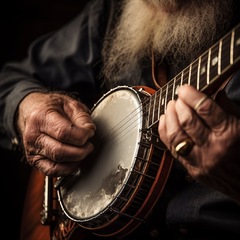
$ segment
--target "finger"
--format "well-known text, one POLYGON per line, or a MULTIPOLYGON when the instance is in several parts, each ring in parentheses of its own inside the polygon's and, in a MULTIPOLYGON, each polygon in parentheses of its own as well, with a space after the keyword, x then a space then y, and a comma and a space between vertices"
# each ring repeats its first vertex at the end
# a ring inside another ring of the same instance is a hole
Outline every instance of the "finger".
POLYGON ((31 147, 26 147, 26 154, 28 157, 30 162, 32 161, 29 159, 34 159, 34 156, 38 156, 38 155, 55 162, 78 162, 84 159, 87 155, 93 151, 93 146, 94 145, 89 142, 86 143, 80 147, 78 147, 60 142, 55 139, 43 134, 35 141, 34 140, 34 145, 31 147))
POLYGON ((36 155, 32 161, 34 164, 31 165, 33 166, 43 173, 44 175, 52 177, 60 177, 67 176, 75 172, 80 167, 80 163, 78 162, 59 163, 56 163, 47 159, 42 156, 38 155, 37 157, 36 155))
POLYGON ((166 131, 168 142, 168 147, 170 150, 175 149, 176 146, 181 142, 185 140, 188 136, 182 127, 179 122, 178 116, 176 110, 176 102, 174 101, 170 101, 168 104, 165 114, 166 118, 166 131))
POLYGON ((180 99, 179 98, 176 102, 176 110, 180 126, 185 132, 198 146, 202 146, 207 140, 210 133, 210 129, 209 128, 198 116, 187 104, 180 99))
POLYGON ((185 85, 181 87, 180 86, 178 94, 179 98, 194 110, 205 123, 205 124, 209 126, 209 128, 215 128, 223 122, 226 117, 226 115, 220 107, 220 106, 215 103, 211 98, 205 98, 206 95, 198 91, 193 87, 188 85, 185 85))
POLYGON ((162 142, 167 146, 168 146, 167 142, 166 127, 166 119, 165 114, 164 114, 160 116, 158 128, 159 135, 162 142))
POLYGON ((89 127, 89 124, 92 125, 92 122, 86 121, 86 117, 80 122, 82 123, 77 125, 79 126, 74 125, 71 121, 62 114, 58 112, 52 112, 49 114, 47 114, 42 124, 38 124, 40 125, 40 132, 45 133, 45 134, 50 136, 61 142, 74 145, 77 146, 81 146, 86 143, 87 140, 94 135, 94 132, 93 127, 89 127))
POLYGON ((80 127, 88 128, 94 131, 96 130, 96 127, 92 120, 90 113, 90 110, 83 104, 79 102, 71 100, 65 104, 64 105, 64 111, 66 114, 69 120, 76 126, 82 128, 80 127))

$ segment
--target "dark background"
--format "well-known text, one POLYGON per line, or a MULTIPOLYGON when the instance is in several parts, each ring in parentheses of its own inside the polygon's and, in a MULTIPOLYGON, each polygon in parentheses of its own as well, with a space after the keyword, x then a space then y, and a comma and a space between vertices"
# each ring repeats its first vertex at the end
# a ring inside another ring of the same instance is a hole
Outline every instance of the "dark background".
MULTIPOLYGON (((69 21, 81 11, 87 0, 16 0, 12 1, 10 0, 1 5, 0 12, 0 29, 1 33, 0 38, 0 68, 6 62, 14 60, 19 60, 25 57, 27 53, 27 49, 29 45, 34 39, 43 34, 51 31, 60 27, 64 24, 69 21)), ((8 151, 4 149, 0 148, 1 174, 1 210, 2 208, 1 221, 1 234, 6 239, 18 240, 18 236, 19 226, 25 187, 27 182, 27 172, 29 171, 30 167, 20 161, 22 157, 20 153, 8 151)))
POLYGON ((1 34, 0 41, 1 45, 0 54, 0 63, 1 65, 6 61, 14 59, 20 59, 25 56, 27 47, 32 40, 42 34, 53 30, 59 27, 68 21, 78 13, 83 7, 87 0, 13 0, 15 1, 9 0, 2 5, 0 9, 0 24, 1 34))

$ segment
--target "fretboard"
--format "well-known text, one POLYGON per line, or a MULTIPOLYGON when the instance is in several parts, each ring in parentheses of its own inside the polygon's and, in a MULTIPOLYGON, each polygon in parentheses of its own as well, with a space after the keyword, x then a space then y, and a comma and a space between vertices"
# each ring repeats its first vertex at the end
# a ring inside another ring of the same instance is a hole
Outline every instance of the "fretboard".
POLYGON ((237 68, 240 62, 240 24, 239 24, 199 57, 181 72, 178 74, 165 85, 161 88, 154 94, 150 98, 148 106, 149 107, 148 124, 149 127, 153 126, 154 124, 158 122, 161 115, 164 114, 167 104, 171 100, 177 99, 179 86, 186 84, 194 86, 197 89, 203 92, 210 93, 216 89, 221 85, 222 81, 231 75, 237 68))

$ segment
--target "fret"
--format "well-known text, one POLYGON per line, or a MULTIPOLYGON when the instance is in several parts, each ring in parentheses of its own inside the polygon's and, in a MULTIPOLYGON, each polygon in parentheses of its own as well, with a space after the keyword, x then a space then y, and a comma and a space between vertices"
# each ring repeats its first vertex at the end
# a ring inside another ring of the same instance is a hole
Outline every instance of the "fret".
POLYGON ((178 78, 175 78, 175 93, 174 93, 175 95, 175 99, 177 99, 178 95, 178 89, 181 85, 181 84, 178 78))
POLYGON ((165 113, 165 109, 166 95, 166 84, 165 86, 161 88, 161 92, 158 104, 159 112, 159 117, 165 113))
POLYGON ((151 109, 151 105, 152 95, 149 99, 148 104, 142 106, 145 108, 144 111, 145 112, 147 112, 148 113, 147 118, 147 122, 149 126, 153 123, 150 121, 152 114, 151 109))
POLYGON ((182 75, 180 72, 177 76, 176 74, 175 81, 178 86, 181 86, 182 84, 182 76, 180 75, 182 75))
POLYGON ((177 99, 176 88, 176 78, 173 79, 172 90, 172 100, 173 100, 177 99))
POLYGON ((160 111, 161 115, 165 113, 165 105, 166 93, 166 89, 165 85, 162 89, 162 91, 160 103, 160 111))
POLYGON ((227 35, 223 38, 222 38, 221 42, 222 54, 220 61, 221 61, 221 67, 222 71, 228 67, 229 67, 231 60, 231 41, 232 43, 231 38, 232 36, 233 35, 229 34, 227 35))
POLYGON ((234 41, 234 51, 233 53, 234 61, 240 57, 240 28, 236 28, 235 30, 234 41))
POLYGON ((199 59, 198 78, 197 89, 200 89, 207 84, 208 78, 208 67, 209 57, 209 53, 207 52, 203 54, 199 59))
POLYGON ((171 81, 169 81, 168 84, 168 95, 167 100, 168 102, 173 99, 174 89, 174 82, 176 81, 173 80, 171 81))
POLYGON ((235 36, 234 37, 235 33, 235 32, 233 29, 231 36, 231 40, 230 55, 230 64, 232 65, 234 61, 234 53, 233 55, 234 51, 234 42, 235 36))
POLYGON ((197 87, 197 81, 198 67, 198 61, 194 61, 192 64, 192 68, 190 80, 191 81, 191 85, 195 87, 196 89, 197 87))
POLYGON ((150 126, 153 122, 154 114, 154 104, 155 94, 151 96, 149 101, 148 112, 149 113, 148 116, 148 122, 150 126))
POLYGON ((182 86, 183 85, 183 81, 184 71, 181 72, 180 81, 180 85, 182 86))
POLYGON ((191 85, 191 80, 192 68, 192 64, 190 64, 189 68, 188 66, 189 70, 188 79, 188 84, 191 85))
POLYGON ((153 123, 157 121, 158 119, 158 113, 157 104, 158 106, 157 101, 157 94, 152 95, 154 96, 154 101, 153 106, 154 112, 153 110, 154 113, 152 118, 153 122, 153 123))
POLYGON ((161 112, 161 104, 162 92, 162 88, 157 91, 158 97, 158 102, 157 100, 158 104, 158 117, 159 119, 162 113, 161 112))
POLYGON ((167 107, 168 99, 168 91, 169 83, 167 83, 166 86, 166 90, 165 94, 166 98, 165 97, 164 111, 165 112, 167 107))
POLYGON ((187 84, 191 84, 189 82, 189 67, 185 68, 182 72, 181 77, 181 85, 187 84))
POLYGON ((212 53, 211 49, 211 47, 208 52, 208 56, 207 69, 207 84, 211 83, 210 82, 210 72, 211 68, 210 70, 211 66, 211 51, 212 53))
POLYGON ((211 52, 210 65, 210 76, 209 74, 210 79, 214 79, 217 75, 218 77, 218 70, 219 54, 218 45, 216 45, 212 48, 211 52))
MULTIPOLYGON (((165 100, 166 96, 165 94, 163 98, 162 96, 161 103, 162 110, 163 114, 165 111, 164 107, 165 109, 165 100)), ((164 92, 166 91, 165 89, 164 92)))
POLYGON ((222 40, 220 40, 219 45, 218 57, 219 61, 218 62, 218 75, 220 75, 222 70, 221 62, 222 56, 222 40))
POLYGON ((200 74, 201 58, 201 55, 198 60, 197 74, 197 80, 196 78, 197 84, 196 85, 196 89, 199 90, 199 86, 200 74))

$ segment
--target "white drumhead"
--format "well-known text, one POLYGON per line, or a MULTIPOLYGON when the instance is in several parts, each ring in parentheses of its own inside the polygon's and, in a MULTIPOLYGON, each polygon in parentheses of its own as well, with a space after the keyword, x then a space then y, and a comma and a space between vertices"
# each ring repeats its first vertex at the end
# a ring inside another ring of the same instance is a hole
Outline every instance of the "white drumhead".
POLYGON ((133 89, 126 87, 114 89, 100 100, 96 105, 92 113, 92 116, 97 127, 96 157, 94 154, 88 158, 88 166, 86 171, 82 170, 79 176, 76 176, 75 181, 68 184, 60 188, 60 198, 61 204, 66 214, 73 220, 81 222, 86 221, 97 216, 107 209, 121 192, 131 173, 138 150, 140 139, 140 131, 142 127, 142 111, 140 101, 138 95, 133 89))

